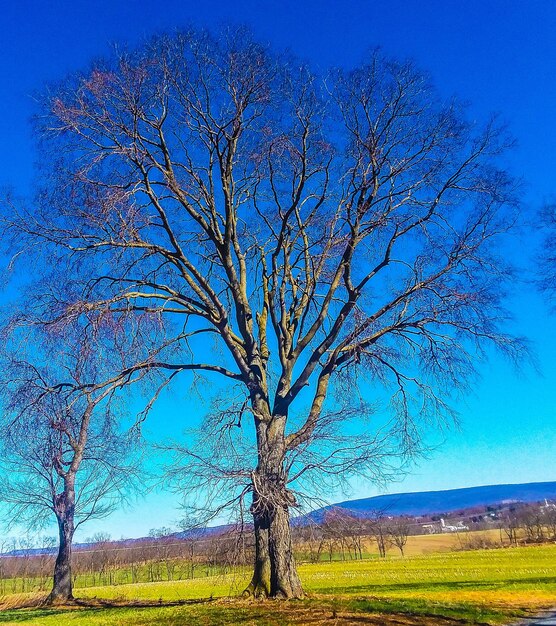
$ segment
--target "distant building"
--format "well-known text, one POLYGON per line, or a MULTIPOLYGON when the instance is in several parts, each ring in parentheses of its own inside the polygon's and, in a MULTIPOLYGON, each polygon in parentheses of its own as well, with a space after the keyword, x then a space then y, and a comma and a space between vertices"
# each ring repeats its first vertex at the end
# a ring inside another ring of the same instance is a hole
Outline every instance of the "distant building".
POLYGON ((427 534, 433 534, 453 532, 457 532, 469 530, 469 526, 465 525, 461 520, 454 525, 446 524, 444 519, 442 517, 439 522, 426 524, 421 525, 423 529, 427 534))
POLYGON ((447 525, 442 517, 440 520, 441 532, 455 532, 469 530, 469 526, 465 525, 460 521, 455 525, 447 525))
POLYGON ((549 502, 545 497, 544 501, 544 505, 540 505, 542 506, 540 507, 543 512, 547 511, 554 510, 556 509, 556 504, 549 502))

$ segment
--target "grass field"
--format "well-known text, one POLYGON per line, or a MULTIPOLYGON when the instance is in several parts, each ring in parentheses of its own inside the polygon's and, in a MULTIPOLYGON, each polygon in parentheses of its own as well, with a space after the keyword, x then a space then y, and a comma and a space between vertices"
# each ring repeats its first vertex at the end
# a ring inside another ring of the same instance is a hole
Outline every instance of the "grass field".
POLYGON ((237 597, 247 582, 248 572, 241 571, 223 576, 206 577, 177 582, 148 583, 78 589, 84 605, 78 608, 49 610, 40 608, 11 608, 21 604, 37 602, 40 598, 33 596, 8 596, 3 599, 4 610, 0 612, 0 624, 27 624, 31 626, 102 626, 112 624, 119 626, 157 624, 164 626, 230 625, 337 624, 404 625, 505 624, 523 616, 556 606, 556 545, 459 552, 448 552, 370 560, 324 563, 300 566, 300 573, 308 596, 307 600, 290 602, 257 602, 241 600, 237 597))

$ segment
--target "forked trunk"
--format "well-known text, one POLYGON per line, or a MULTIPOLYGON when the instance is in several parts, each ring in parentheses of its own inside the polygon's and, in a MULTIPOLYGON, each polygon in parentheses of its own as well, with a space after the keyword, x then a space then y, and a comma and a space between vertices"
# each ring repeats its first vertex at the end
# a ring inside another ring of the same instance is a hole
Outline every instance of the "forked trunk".
POLYGON ((53 588, 46 601, 47 604, 64 604, 73 601, 72 575, 71 568, 72 545, 74 530, 74 505, 71 501, 68 506, 66 493, 59 500, 65 499, 57 514, 59 531, 59 547, 54 569, 53 584, 53 588))

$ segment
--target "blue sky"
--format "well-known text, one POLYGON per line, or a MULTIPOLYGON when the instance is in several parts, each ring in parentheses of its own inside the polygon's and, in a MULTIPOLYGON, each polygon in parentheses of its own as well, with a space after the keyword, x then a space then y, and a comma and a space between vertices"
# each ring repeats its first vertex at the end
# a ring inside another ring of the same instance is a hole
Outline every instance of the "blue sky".
MULTIPOLYGON (((553 1, 479 0, 299 1, 240 0, 233 2, 170 0, 160 4, 144 0, 42 1, 20 0, 3 5, 0 26, 0 81, 2 114, 0 118, 0 186, 8 185, 25 194, 33 178, 34 151, 28 119, 33 109, 33 94, 48 81, 60 79, 66 72, 87 66, 91 60, 106 53, 111 43, 126 42, 133 44, 148 35, 192 23, 208 26, 228 21, 250 25, 261 40, 286 48, 322 67, 356 64, 366 49, 379 45, 389 54, 416 59, 419 66, 429 72, 440 91, 447 96, 454 94, 471 103, 470 115, 482 120, 492 111, 501 112, 519 143, 507 162, 511 170, 525 180, 525 209, 530 215, 556 195, 556 5, 553 1)), ((510 306, 515 317, 516 333, 528 335, 538 358, 539 371, 526 367, 521 374, 497 356, 480 366, 481 379, 467 399, 460 405, 461 429, 433 436, 430 442, 443 444, 401 482, 390 486, 391 492, 451 488, 493 483, 556 480, 556 403, 553 396, 556 389, 556 316, 526 280, 518 285, 510 306)), ((115 537, 141 535, 154 526, 171 525, 179 516, 173 497, 159 493, 138 504, 134 509, 83 529, 84 536, 103 529, 115 537)), ((166 435, 174 429, 186 402, 184 389, 173 398, 166 397, 154 416, 166 435)), ((512 251, 518 264, 530 270, 538 242, 533 230, 512 251)), ((364 497, 378 493, 373 484, 353 483, 352 497, 364 497)))

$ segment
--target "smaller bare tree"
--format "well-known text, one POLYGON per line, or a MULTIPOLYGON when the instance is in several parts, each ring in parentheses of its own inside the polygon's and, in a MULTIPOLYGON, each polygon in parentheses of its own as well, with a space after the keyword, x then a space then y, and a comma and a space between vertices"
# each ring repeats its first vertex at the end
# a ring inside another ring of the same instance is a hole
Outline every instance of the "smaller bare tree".
POLYGON ((502 516, 499 523, 500 527, 500 538, 502 544, 502 533, 505 534, 511 546, 518 546, 518 537, 520 526, 519 511, 510 509, 504 516, 502 516))
POLYGON ((396 517, 388 523, 388 532, 392 542, 400 551, 402 558, 404 555, 404 551, 411 529, 411 524, 409 518, 405 516, 399 516, 401 517, 396 517))
POLYGON ((520 525, 524 532, 526 541, 532 543, 542 543, 545 539, 545 519, 542 511, 538 505, 528 505, 521 509, 519 516, 520 525))
POLYGON ((165 527, 158 528, 154 528, 149 531, 149 537, 150 537, 156 540, 157 555, 157 560, 163 563, 165 568, 166 580, 170 581, 174 580, 174 576, 177 564, 176 561, 173 548, 176 541, 171 528, 165 527))
POLYGON ((388 527, 388 520, 382 512, 375 512, 371 521, 370 522, 371 533, 375 540, 378 548, 379 556, 382 558, 386 557, 387 552, 392 544, 390 533, 388 527))
POLYGON ((15 331, 4 353, 3 374, 1 391, 4 409, 1 419, 0 466, 3 471, 0 481, 0 501, 5 504, 4 512, 8 525, 22 525, 36 529, 49 525, 53 513, 58 526, 59 544, 54 569, 54 582, 47 603, 65 603, 73 600, 71 562, 73 537, 77 528, 89 520, 106 516, 130 494, 130 488, 137 476, 139 459, 133 451, 132 437, 119 426, 118 390, 137 379, 142 373, 121 372, 115 376, 109 376, 104 368, 105 348, 100 339, 95 343, 80 329, 36 329, 23 333, 15 331))

